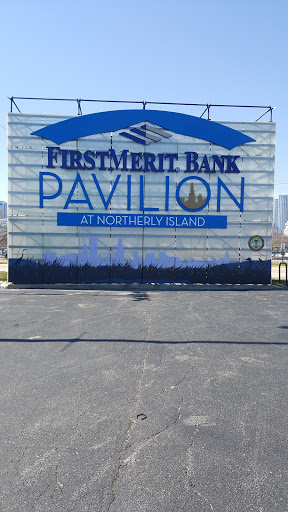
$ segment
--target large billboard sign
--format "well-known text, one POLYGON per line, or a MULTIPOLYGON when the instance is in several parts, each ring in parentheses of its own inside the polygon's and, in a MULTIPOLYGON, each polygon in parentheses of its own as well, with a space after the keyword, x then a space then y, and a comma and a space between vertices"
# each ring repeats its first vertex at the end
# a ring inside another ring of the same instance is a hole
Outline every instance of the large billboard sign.
POLYGON ((185 114, 153 110, 118 110, 69 118, 65 117, 11 113, 8 118, 9 170, 9 280, 16 283, 195 283, 270 283, 275 127, 274 123, 213 122, 185 114))

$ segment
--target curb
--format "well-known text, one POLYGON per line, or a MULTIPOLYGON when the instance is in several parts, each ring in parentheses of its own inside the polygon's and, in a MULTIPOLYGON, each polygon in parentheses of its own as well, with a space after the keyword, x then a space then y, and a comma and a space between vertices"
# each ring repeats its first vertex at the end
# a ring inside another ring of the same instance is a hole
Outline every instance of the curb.
POLYGON ((0 286, 5 289, 29 289, 62 290, 94 290, 111 291, 115 290, 120 291, 128 291, 132 290, 137 291, 199 291, 253 291, 265 290, 267 291, 283 289, 283 287, 275 285, 248 284, 238 285, 206 284, 185 285, 185 284, 122 284, 43 284, 15 284, 7 282, 2 282, 0 286))

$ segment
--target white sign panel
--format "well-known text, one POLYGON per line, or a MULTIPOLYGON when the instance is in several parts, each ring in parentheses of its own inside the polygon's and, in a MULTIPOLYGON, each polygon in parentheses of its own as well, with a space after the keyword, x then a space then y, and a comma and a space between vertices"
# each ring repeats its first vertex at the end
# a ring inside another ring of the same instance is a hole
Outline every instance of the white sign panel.
POLYGON ((16 283, 90 283, 101 282, 152 283, 270 283, 274 166, 275 123, 214 122, 178 113, 152 110, 122 110, 69 118, 65 117, 12 113, 8 115, 9 185, 8 229, 9 233, 9 280, 16 283))

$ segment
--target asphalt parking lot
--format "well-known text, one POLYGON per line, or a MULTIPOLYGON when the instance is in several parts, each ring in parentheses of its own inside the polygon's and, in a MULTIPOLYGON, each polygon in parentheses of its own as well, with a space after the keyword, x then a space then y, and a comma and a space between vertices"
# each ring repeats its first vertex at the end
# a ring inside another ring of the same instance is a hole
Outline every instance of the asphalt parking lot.
POLYGON ((1 511, 6 512, 131 512, 137 510, 144 512, 287 512, 287 402, 288 294, 286 289, 250 291, 107 291, 15 290, 0 290, 1 340, 1 381, 1 511))

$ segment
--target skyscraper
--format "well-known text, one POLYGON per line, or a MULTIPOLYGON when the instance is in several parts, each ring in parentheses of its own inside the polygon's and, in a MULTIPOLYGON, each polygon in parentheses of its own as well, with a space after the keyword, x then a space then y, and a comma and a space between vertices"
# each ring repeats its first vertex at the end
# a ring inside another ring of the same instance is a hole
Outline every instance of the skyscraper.
POLYGON ((5 219, 7 219, 7 203, 4 201, 0 201, 0 220, 5 219))
POLYGON ((277 233, 283 233, 285 226, 285 224, 288 220, 288 195, 278 195, 276 199, 274 201, 274 213, 273 226, 277 233))
POLYGON ((278 195, 275 199, 274 197, 273 215, 273 228, 277 234, 278 232, 278 206, 279 202, 278 195))

